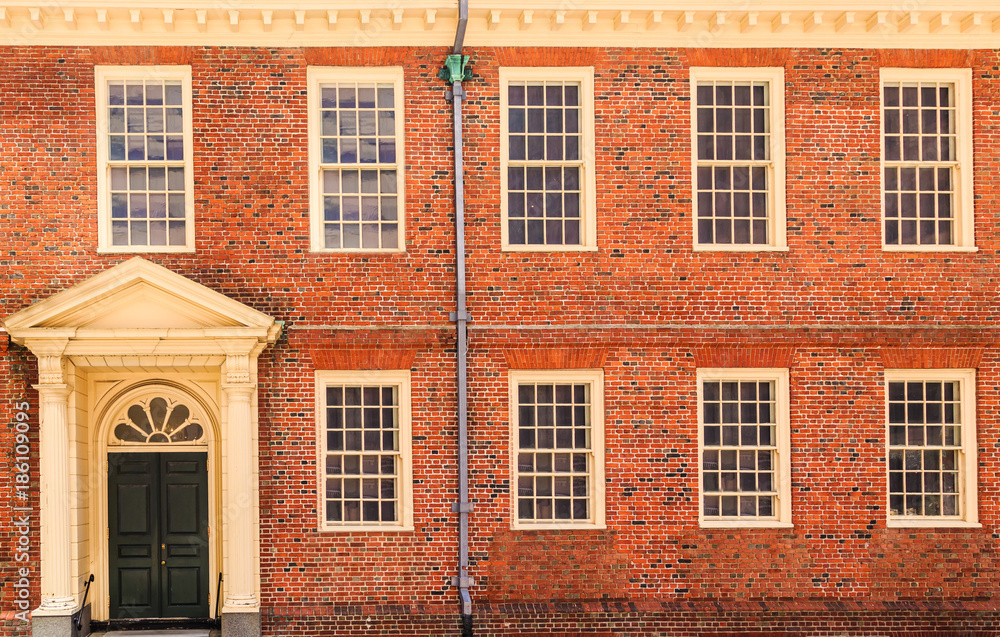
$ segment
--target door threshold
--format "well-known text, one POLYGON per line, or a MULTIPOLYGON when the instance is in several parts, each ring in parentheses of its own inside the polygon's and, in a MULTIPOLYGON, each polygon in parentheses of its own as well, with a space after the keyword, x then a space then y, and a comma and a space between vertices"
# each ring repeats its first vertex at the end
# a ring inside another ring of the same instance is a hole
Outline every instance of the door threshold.
POLYGON ((109 637, 119 637, 119 633, 123 635, 138 637, 154 637, 161 634, 179 637, 209 637, 210 630, 220 628, 220 621, 209 618, 145 618, 141 619, 115 619, 103 621, 91 621, 91 628, 94 633, 105 633, 109 637))
POLYGON ((211 637, 219 634, 219 630, 199 629, 144 629, 142 630, 115 630, 104 633, 92 633, 90 637, 211 637))

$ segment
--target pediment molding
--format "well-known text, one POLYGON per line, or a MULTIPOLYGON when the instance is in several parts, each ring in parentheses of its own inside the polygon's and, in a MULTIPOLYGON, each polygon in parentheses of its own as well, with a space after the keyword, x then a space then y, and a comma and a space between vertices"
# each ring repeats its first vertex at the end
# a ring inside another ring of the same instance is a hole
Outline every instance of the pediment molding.
POLYGON ((45 343, 64 342, 66 355, 130 354, 135 355, 224 354, 238 342, 238 349, 247 352, 275 341, 282 325, 269 316, 161 266, 137 256, 3 319, 2 323, 13 341, 35 350, 48 347, 45 343))

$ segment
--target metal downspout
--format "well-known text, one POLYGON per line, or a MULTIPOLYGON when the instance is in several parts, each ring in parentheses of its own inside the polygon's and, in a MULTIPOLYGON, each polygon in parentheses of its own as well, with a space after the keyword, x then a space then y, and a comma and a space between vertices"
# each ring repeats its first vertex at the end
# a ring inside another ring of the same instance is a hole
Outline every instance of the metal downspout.
POLYGON ((459 449, 459 500, 452 508, 459 513, 459 554, 458 575, 452 580, 459 592, 461 607, 463 637, 472 637, 472 602, 469 590, 473 583, 469 575, 469 518, 472 508, 469 498, 468 443, 468 398, 467 393, 468 377, 467 324, 465 242, 464 230, 465 220, 464 202, 463 121, 463 103, 465 96, 462 81, 465 77, 465 63, 468 59, 462 55, 462 50, 468 18, 468 0, 459 0, 459 16, 453 50, 446 67, 451 69, 449 77, 452 81, 454 166, 455 174, 456 295, 456 311, 453 316, 457 329, 458 435, 459 449))

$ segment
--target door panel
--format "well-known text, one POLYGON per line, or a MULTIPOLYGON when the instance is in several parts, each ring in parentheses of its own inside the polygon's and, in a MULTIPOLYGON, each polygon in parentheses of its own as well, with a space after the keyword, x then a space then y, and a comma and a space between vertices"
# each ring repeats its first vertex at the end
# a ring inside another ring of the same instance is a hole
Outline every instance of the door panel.
POLYGON ((208 591, 209 578, 207 456, 203 453, 109 453, 109 523, 110 617, 114 619, 165 617, 209 617, 208 591))
POLYGON ((119 484, 117 488, 118 512, 117 519, 118 531, 121 536, 141 536, 150 534, 150 503, 150 484, 119 484))
POLYGON ((109 454, 109 528, 110 610, 112 618, 155 617, 158 609, 160 579, 156 567, 159 539, 154 519, 157 509, 152 490, 157 487, 159 464, 157 454, 120 454, 109 454))
POLYGON ((161 459, 162 496, 161 501, 161 547, 164 566, 160 573, 163 593, 163 617, 209 617, 208 590, 208 573, 209 563, 208 536, 207 471, 205 454, 171 454, 163 453, 161 459))

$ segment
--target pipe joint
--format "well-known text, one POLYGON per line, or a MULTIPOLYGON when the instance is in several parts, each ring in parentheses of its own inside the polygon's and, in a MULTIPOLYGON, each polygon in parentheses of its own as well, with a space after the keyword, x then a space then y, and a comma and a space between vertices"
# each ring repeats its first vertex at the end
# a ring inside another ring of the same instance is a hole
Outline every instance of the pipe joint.
POLYGON ((462 576, 452 576, 451 580, 452 586, 465 590, 475 586, 475 579, 469 576, 464 575, 462 576))

